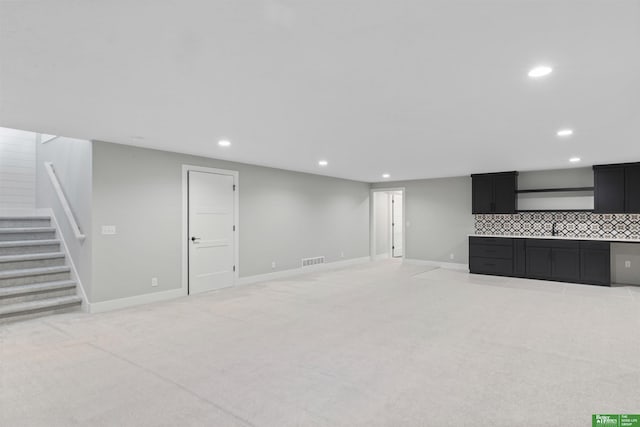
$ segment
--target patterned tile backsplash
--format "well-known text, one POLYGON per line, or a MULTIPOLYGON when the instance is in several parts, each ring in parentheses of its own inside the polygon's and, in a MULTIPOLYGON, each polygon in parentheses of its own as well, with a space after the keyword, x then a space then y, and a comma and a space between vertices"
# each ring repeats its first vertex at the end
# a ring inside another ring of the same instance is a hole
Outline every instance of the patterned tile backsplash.
POLYGON ((552 231, 553 223, 556 223, 556 229, 559 236, 582 238, 629 239, 640 239, 640 214, 596 214, 588 212, 525 212, 514 214, 489 214, 475 215, 475 234, 482 235, 546 236, 550 236, 552 231))

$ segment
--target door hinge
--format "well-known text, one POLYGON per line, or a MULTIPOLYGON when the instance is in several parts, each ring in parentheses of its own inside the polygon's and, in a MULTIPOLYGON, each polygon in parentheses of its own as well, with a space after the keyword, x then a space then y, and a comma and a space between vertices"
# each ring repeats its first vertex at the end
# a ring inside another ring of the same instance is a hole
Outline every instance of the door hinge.
POLYGON ((236 191, 236 186, 237 185, 233 184, 233 191, 236 191))
POLYGON ((233 231, 236 231, 236 227, 237 226, 233 225, 233 231))
POLYGON ((233 272, 237 271, 236 270, 236 266, 234 264, 233 268, 233 272))

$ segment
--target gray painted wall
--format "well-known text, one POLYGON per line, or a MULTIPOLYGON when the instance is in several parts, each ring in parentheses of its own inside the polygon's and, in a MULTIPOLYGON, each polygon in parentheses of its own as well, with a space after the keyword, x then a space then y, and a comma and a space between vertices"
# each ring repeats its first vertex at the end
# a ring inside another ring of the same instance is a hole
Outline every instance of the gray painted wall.
POLYGON ((471 177, 455 177, 449 178, 377 183, 372 184, 372 188, 384 188, 405 187, 405 227, 406 251, 405 258, 433 261, 468 264, 468 234, 474 233, 474 218, 471 212, 471 177), (453 253, 453 260, 449 257, 453 253))
POLYGON ((594 180, 593 169, 590 167, 579 167, 581 168, 560 169, 556 170, 530 171, 519 172, 518 179, 518 189, 558 188, 563 187, 588 187, 594 185, 594 180))
POLYGON ((101 142, 93 142, 93 294, 92 303, 179 288, 181 284, 182 216, 182 165, 186 164, 239 171, 239 218, 240 272, 241 277, 300 267, 300 258, 325 255, 327 262, 369 256, 369 185, 364 183, 223 161, 199 157, 101 142), (117 235, 101 236, 101 225, 116 225, 117 235), (159 287, 150 288, 151 277, 159 278, 159 287), (270 266, 274 260, 277 266, 274 271, 270 266))
POLYGON ((91 234, 92 218, 92 145, 90 141, 60 137, 44 144, 36 143, 36 208, 51 208, 54 213, 88 299, 91 301, 92 269, 92 238, 91 234), (87 237, 82 243, 77 240, 54 191, 47 173, 44 167, 44 162, 52 162, 57 175, 70 206, 81 230, 87 237))

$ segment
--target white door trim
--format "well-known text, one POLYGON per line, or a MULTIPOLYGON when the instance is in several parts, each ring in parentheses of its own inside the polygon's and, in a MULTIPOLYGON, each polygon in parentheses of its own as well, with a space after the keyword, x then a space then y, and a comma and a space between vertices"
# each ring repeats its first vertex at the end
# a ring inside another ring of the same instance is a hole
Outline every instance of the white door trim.
POLYGON ((402 232, 403 236, 402 247, 402 258, 406 258, 406 194, 405 187, 393 187, 389 188, 374 188, 370 189, 370 256, 372 260, 376 260, 376 236, 374 200, 374 193, 379 192, 402 192, 402 232))
POLYGON ((188 211, 188 172, 193 171, 233 176, 236 188, 234 194, 234 221, 236 228, 234 235, 234 264, 236 267, 233 278, 233 287, 238 283, 240 267, 239 260, 239 232, 240 228, 239 221, 239 172, 237 171, 197 166, 193 165, 182 165, 182 278, 181 289, 184 295, 188 295, 189 260, 188 259, 188 224, 189 220, 188 211))

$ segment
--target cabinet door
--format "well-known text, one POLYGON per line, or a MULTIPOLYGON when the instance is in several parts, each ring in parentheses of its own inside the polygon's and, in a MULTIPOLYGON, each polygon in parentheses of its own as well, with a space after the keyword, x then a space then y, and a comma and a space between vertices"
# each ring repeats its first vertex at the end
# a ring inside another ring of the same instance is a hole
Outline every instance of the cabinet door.
POLYGON ((610 269, 611 265, 610 250, 592 249, 582 248, 581 253, 581 267, 580 280, 584 283, 609 286, 611 283, 611 273, 610 269))
POLYGON ((514 251, 513 263, 514 265, 514 275, 520 277, 526 277, 526 248, 524 239, 514 239, 513 243, 514 251))
POLYGON ((577 248, 573 249, 561 248, 552 248, 552 278, 555 280, 574 282, 578 282, 580 278, 580 252, 577 248))
POLYGON ((536 247, 526 246, 526 259, 527 277, 542 279, 549 279, 552 277, 551 248, 543 247, 536 247))
POLYGON ((472 214, 485 214, 493 212, 493 181, 491 175, 476 175, 472 177, 472 214))
POLYGON ((599 213, 625 213, 625 171, 623 166, 618 167, 594 167, 595 201, 595 207, 594 212, 599 213))
POLYGON ((494 213, 515 213, 516 209, 516 195, 517 177, 515 173, 513 174, 502 174, 493 176, 494 182, 494 213))
POLYGON ((625 168, 625 201, 626 199, 625 210, 628 213, 640 213, 640 165, 630 165, 625 168))

